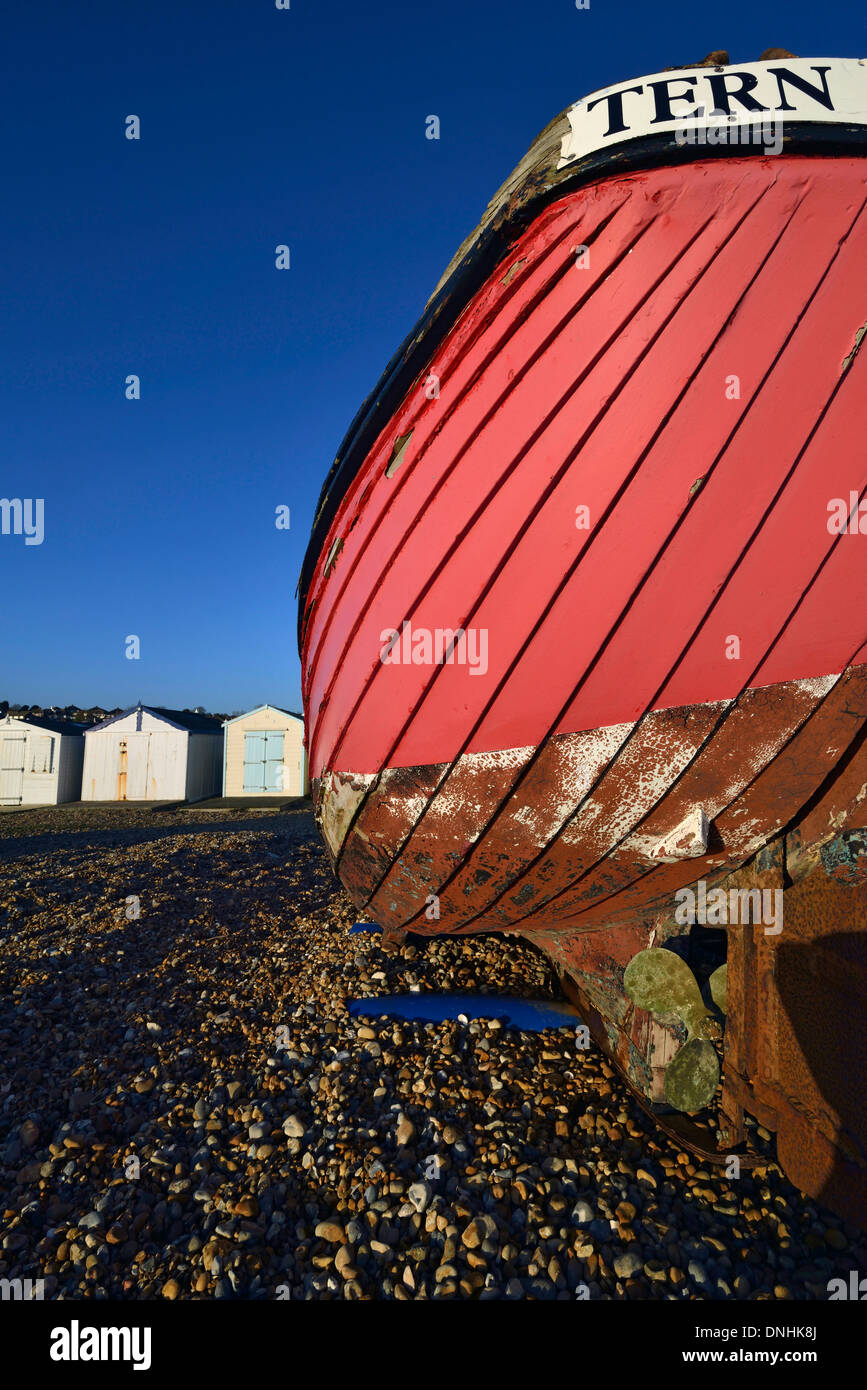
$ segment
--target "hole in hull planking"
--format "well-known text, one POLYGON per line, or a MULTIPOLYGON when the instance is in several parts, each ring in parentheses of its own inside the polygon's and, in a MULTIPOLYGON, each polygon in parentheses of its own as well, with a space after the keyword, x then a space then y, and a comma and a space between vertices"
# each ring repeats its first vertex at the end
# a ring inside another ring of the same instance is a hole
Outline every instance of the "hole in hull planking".
POLYGON ((401 466, 409 443, 415 430, 412 429, 404 435, 398 436, 394 444, 392 454, 385 472, 386 478, 391 478, 401 466))

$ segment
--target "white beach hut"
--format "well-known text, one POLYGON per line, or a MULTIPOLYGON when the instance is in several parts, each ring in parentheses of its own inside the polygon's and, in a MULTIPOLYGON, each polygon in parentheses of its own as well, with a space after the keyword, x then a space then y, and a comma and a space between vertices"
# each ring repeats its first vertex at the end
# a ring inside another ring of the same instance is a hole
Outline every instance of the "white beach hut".
POLYGON ((219 793, 222 762, 223 733, 220 721, 206 715, 155 707, 146 707, 141 704, 86 730, 82 799, 88 801, 152 801, 199 800, 219 793))
POLYGON ((308 790, 307 760, 304 745, 304 723, 302 715, 267 704, 225 721, 223 792, 224 797, 251 796, 303 796, 308 790))
POLYGON ((23 717, 6 716, 0 719, 0 805, 46 805, 78 800, 80 796, 84 747, 84 726, 70 721, 35 716, 23 717))

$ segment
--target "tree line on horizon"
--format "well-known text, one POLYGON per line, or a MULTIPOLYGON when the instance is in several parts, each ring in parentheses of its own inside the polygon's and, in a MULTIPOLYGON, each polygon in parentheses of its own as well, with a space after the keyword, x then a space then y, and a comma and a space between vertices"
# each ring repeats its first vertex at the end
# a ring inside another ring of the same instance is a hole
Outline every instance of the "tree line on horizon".
MULTIPOLYGON (((32 704, 11 703, 5 699, 0 701, 0 719, 10 715, 28 715, 36 717, 70 720, 77 723, 94 724, 106 719, 123 713, 123 708, 83 707, 72 704, 63 707, 32 704)), ((236 717, 245 711, 235 710, 230 713, 211 712, 199 706, 194 709, 186 707, 180 711, 185 714, 203 714, 219 720, 236 717)))

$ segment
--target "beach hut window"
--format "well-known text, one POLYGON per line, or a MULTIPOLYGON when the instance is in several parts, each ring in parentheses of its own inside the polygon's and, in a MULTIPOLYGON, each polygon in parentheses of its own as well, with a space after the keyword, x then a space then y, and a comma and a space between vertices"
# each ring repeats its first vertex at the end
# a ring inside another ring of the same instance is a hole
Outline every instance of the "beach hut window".
POLYGON ((49 737, 39 737, 32 740, 31 749, 31 773, 51 773, 53 769, 53 754, 54 740, 49 737))

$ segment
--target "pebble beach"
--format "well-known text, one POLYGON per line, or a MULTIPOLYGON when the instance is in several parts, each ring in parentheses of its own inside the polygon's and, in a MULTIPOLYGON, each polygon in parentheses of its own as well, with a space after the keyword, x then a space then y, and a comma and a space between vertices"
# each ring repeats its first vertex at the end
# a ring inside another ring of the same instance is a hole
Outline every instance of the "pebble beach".
POLYGON ((383 1018, 376 1000, 393 993, 450 991, 554 1000, 562 997, 546 959, 515 937, 414 938, 397 948, 374 935, 349 933, 359 915, 333 876, 306 801, 279 812, 72 805, 0 814, 0 1279, 42 1279, 45 1299, 558 1300, 827 1300, 829 1281, 867 1266, 867 1238, 788 1183, 774 1160, 773 1136, 753 1127, 759 1165, 730 1180, 657 1130, 595 1047, 581 1049, 570 1026, 527 1033, 488 1017, 428 1022, 383 1018), (356 1016, 348 1004, 369 1001, 356 1016))

